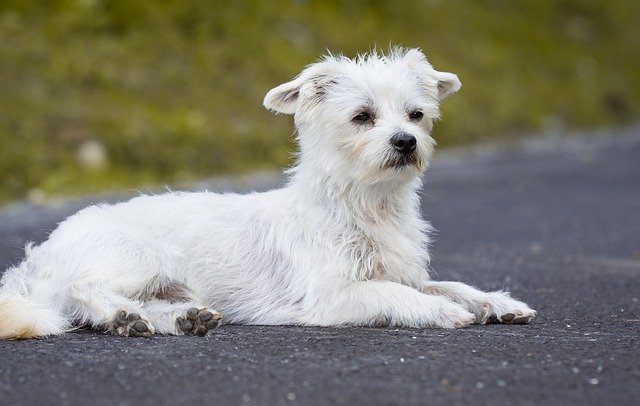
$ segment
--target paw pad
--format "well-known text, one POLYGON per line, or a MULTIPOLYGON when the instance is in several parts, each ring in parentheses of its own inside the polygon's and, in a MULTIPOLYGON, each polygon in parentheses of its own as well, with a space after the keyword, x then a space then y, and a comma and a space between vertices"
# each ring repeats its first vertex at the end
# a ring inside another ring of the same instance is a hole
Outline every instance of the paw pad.
POLYGON ((185 317, 178 317, 176 321, 180 330, 187 335, 194 335, 203 336, 207 334, 209 330, 215 329, 218 325, 221 318, 220 314, 216 312, 212 312, 205 308, 201 309, 191 308, 187 310, 185 317))
POLYGON ((527 315, 520 311, 516 311, 515 313, 506 313, 499 316, 491 315, 487 320, 488 324, 526 324, 535 316, 535 312, 527 315))
POLYGON ((119 311, 114 318, 109 327, 109 332, 116 335, 131 337, 150 337, 153 333, 152 329, 149 326, 148 321, 143 320, 139 314, 135 313, 128 313, 125 311, 119 311))

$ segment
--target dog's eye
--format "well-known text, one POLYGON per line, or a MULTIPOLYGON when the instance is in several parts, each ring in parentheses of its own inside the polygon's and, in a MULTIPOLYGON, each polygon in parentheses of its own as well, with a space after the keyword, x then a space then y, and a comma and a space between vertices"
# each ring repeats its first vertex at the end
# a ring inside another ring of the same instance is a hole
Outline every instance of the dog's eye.
POLYGON ((410 112, 409 115, 410 120, 414 121, 418 121, 422 119, 424 115, 421 111, 417 110, 410 112))
POLYGON ((372 115, 368 112, 364 111, 359 113, 352 118, 352 121, 356 123, 366 123, 372 120, 372 115))

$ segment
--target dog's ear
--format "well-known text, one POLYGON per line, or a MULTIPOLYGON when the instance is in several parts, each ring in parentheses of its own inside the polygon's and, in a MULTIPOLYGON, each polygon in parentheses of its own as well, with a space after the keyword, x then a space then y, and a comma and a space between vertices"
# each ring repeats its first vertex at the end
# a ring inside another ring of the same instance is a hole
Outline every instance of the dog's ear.
POLYGON ((324 87, 330 83, 335 70, 330 61, 326 60, 308 66, 295 78, 291 81, 280 85, 274 88, 267 93, 264 99, 263 104, 266 108, 277 113, 290 114, 294 114, 301 103, 310 103, 315 104, 321 100, 324 93, 324 87))
POLYGON ((456 74, 446 72, 442 72, 433 70, 432 74, 437 81, 438 97, 440 101, 444 100, 448 96, 458 91, 461 87, 461 83, 456 74))
POLYGON ((408 65, 410 69, 415 70, 425 86, 429 88, 435 84, 438 100, 441 101, 450 95, 458 91, 461 87, 461 83, 457 76, 453 73, 436 71, 428 61, 423 53, 418 49, 408 49, 404 54, 403 59, 408 65))

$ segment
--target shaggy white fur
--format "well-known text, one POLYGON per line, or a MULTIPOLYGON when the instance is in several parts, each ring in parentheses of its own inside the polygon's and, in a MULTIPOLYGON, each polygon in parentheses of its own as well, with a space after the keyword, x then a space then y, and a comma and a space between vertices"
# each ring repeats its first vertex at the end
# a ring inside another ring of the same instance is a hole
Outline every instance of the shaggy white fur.
POLYGON ((26 248, 26 258, 19 266, 6 270, 0 290, 0 338, 26 338, 58 334, 85 323, 121 335, 147 336, 154 333, 203 335, 217 324, 221 313, 225 323, 323 325, 381 325, 455 328, 478 322, 527 323, 536 313, 525 304, 501 292, 485 293, 458 282, 431 282, 427 273, 429 224, 420 217, 418 190, 435 142, 430 136, 433 121, 439 116, 439 103, 461 87, 457 75, 435 71, 418 49, 395 49, 385 56, 375 52, 352 59, 330 55, 306 68, 293 80, 268 92, 263 105, 277 113, 294 114, 299 151, 296 165, 288 171, 289 181, 285 188, 253 194, 177 193, 138 197, 120 204, 91 206, 64 220, 44 244, 26 248))

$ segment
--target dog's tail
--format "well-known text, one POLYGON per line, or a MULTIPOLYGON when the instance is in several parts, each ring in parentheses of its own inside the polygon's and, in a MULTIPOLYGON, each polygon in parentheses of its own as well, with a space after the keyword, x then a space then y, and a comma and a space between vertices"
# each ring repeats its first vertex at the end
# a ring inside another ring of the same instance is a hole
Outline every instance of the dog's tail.
POLYGON ((68 329, 68 322, 57 310, 47 307, 46 303, 41 303, 35 298, 30 295, 27 286, 27 272, 22 266, 10 268, 4 273, 0 287, 0 339, 26 339, 60 334, 68 329))

